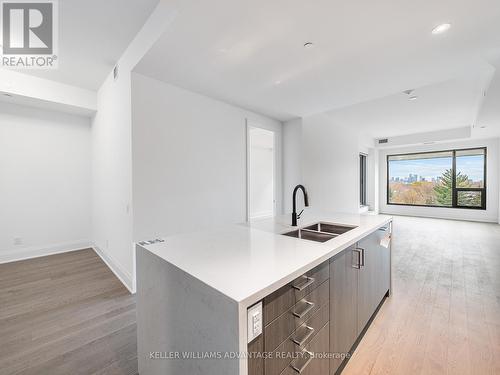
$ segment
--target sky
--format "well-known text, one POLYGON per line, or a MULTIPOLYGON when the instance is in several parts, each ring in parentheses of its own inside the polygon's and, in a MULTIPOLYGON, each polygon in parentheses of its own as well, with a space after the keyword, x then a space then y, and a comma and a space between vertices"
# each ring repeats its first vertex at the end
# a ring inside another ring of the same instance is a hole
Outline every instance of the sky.
MULTIPOLYGON (((418 160, 397 160, 389 162, 389 178, 394 177, 399 177, 401 178, 408 177, 409 173, 424 177, 428 180, 439 177, 448 169, 452 169, 452 157, 447 158, 422 159, 418 160)), ((483 156, 478 155, 476 156, 465 156, 457 157, 457 170, 463 174, 465 174, 474 181, 478 181, 483 180, 484 174, 483 170, 484 164, 483 156)))

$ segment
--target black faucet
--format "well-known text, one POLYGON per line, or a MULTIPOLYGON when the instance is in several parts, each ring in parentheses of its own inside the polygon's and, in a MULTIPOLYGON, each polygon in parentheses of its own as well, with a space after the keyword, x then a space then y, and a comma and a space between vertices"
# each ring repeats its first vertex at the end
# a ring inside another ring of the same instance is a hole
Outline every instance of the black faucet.
POLYGON ((297 226, 297 221, 300 217, 302 213, 305 210, 302 210, 297 216, 296 207, 296 194, 299 189, 303 190, 304 198, 304 202, 306 207, 310 206, 309 205, 308 200, 308 196, 305 187, 302 185, 298 185, 294 188, 293 193, 293 203, 292 222, 292 226, 297 226))

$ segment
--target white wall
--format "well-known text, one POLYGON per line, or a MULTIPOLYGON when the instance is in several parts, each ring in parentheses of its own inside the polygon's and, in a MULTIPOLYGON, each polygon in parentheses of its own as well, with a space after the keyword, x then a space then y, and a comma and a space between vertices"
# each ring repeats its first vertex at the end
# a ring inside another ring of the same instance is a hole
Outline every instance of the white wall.
MULTIPOLYGON (((292 195, 294 187, 299 184, 304 184, 302 170, 302 119, 300 118, 286 122, 283 127, 283 205, 285 213, 292 213, 292 195)), ((298 205, 303 206, 303 199, 301 193, 298 196, 298 205)))
MULTIPOLYGON (((388 142, 382 145, 378 145, 378 140, 372 140, 372 145, 379 147, 381 149, 385 148, 406 147, 422 145, 426 143, 441 142, 452 142, 470 138, 472 133, 470 125, 464 127, 454 128, 434 131, 395 136, 387 138, 388 142)), ((419 131, 417 129, 413 131, 419 131)))
POLYGON ((492 139, 454 142, 401 148, 387 149, 383 149, 379 151, 379 193, 380 209, 381 213, 443 218, 463 220, 498 222, 499 198, 499 141, 497 137, 492 139), (487 210, 482 210, 447 208, 397 206, 387 205, 387 200, 386 196, 387 188, 387 165, 386 161, 387 155, 405 153, 433 151, 466 148, 473 148, 476 147, 487 147, 487 210))
MULTIPOLYGON (((286 212, 291 212, 292 196, 292 190, 297 183, 303 183, 308 191, 311 209, 352 213, 359 213, 359 152, 365 148, 361 144, 359 135, 351 130, 333 122, 327 115, 315 115, 288 122, 284 126, 284 178, 285 206, 286 212)), ((302 207, 303 202, 301 197, 298 206, 302 207)))
POLYGON ((359 138, 357 133, 334 122, 327 115, 315 115, 303 119, 303 140, 302 167, 305 185, 309 193, 309 202, 312 207, 322 210, 352 213, 359 213, 359 138))
POLYGON ((90 243, 90 123, 88 118, 5 103, 0 104, 0 262, 44 255, 60 251, 88 247, 90 243), (15 246, 15 238, 20 238, 22 243, 15 246))
POLYGON ((132 290, 133 286, 133 266, 132 223, 131 204, 132 200, 131 141, 130 108, 130 76, 123 74, 118 81, 114 81, 111 74, 98 92, 98 111, 92 122, 92 236, 96 249, 125 284, 132 290))
POLYGON ((135 291, 135 264, 133 242, 132 191, 131 74, 132 69, 167 28, 176 15, 176 1, 167 2, 162 0, 134 39, 118 62, 119 72, 118 79, 115 81, 111 72, 99 90, 97 96, 97 113, 92 122, 92 236, 96 250, 130 291, 135 291))
MULTIPOLYGON (((497 58, 493 63, 496 68, 496 70, 489 87, 487 91, 487 94, 480 108, 476 122, 477 126, 472 129, 472 135, 479 137, 498 137, 500 134, 500 107, 498 104, 500 100, 500 59, 497 58)), ((499 216, 499 224, 500 222, 500 214, 499 216)), ((499 211, 500 213, 500 206, 499 211)))
POLYGON ((14 100, 22 102, 26 105, 39 106, 50 109, 70 112, 71 113, 91 115, 96 112, 97 104, 96 92, 50 80, 37 77, 4 68, 0 68, 0 92, 12 94, 14 97, 8 100, 14 100))
MULTIPOLYGON (((274 131, 276 135, 276 182, 281 182, 281 152, 282 124, 275 120, 134 73, 132 80, 133 177, 134 213, 134 239, 137 240, 212 227, 217 224, 242 222, 246 220, 246 162, 246 119, 256 126, 274 131)), ((281 193, 278 194, 277 211, 281 212, 281 193)), ((276 191, 283 191, 280 183, 276 191)))

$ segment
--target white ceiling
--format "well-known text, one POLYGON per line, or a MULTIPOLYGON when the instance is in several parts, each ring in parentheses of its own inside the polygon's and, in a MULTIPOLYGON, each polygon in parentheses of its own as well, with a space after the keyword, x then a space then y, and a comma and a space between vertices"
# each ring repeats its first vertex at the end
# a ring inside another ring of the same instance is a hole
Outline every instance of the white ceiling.
POLYGON ((389 137, 471 126, 475 123, 485 89, 490 80, 493 67, 479 74, 463 77, 415 89, 410 96, 402 92, 382 98, 358 104, 332 111, 328 113, 335 123, 342 124, 367 136, 374 138, 389 137), (412 95, 417 96, 416 100, 408 100, 412 95))
POLYGON ((88 108, 79 107, 71 105, 53 101, 47 101, 37 98, 32 98, 24 96, 19 95, 7 96, 5 94, 9 95, 9 93, 0 92, 0 103, 6 103, 31 107, 52 111, 56 111, 80 116, 90 118, 97 112, 88 108))
MULTIPOLYGON (((284 120, 339 108, 395 94, 410 88, 430 86, 440 82, 445 82, 436 86, 437 91, 466 90, 455 95, 455 100, 466 105, 451 118, 461 123, 470 121, 476 86, 462 84, 454 78, 471 76, 484 70, 485 58, 498 52, 500 45, 500 2, 496 0, 457 0, 423 1, 395 0, 359 1, 317 0, 313 2, 300 0, 215 0, 209 1, 187 0, 176 20, 135 69, 139 73, 284 120), (448 33, 435 36, 431 34, 432 27, 443 22, 450 22, 453 26, 448 33), (302 44, 307 41, 315 42, 314 48, 305 49, 302 44)), ((443 105, 452 105, 444 100, 443 105)))
POLYGON ((21 72, 28 74, 93 90, 98 89, 121 55, 140 29, 157 4, 159 0, 59 0, 59 68, 55 70, 25 70, 21 72))

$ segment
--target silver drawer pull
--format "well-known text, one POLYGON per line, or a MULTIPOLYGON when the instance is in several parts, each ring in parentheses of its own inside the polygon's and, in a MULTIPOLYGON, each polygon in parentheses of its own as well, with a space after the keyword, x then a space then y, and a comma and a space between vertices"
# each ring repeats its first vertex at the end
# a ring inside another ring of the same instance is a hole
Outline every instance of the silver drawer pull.
POLYGON ((300 319, 304 317, 307 314, 314 308, 315 304, 311 302, 305 301, 306 306, 303 311, 298 313, 294 311, 293 314, 296 317, 300 319))
POLYGON ((303 276, 306 281, 303 283, 299 285, 292 285, 293 288, 299 291, 301 291, 303 290, 314 283, 315 281, 315 279, 311 277, 303 276))
POLYGON ((359 247, 355 250, 359 250, 361 251, 360 255, 361 253, 360 262, 360 267, 364 267, 365 265, 365 250, 366 249, 359 247))
POLYGON ((299 346, 302 346, 306 341, 306 340, 310 338, 314 332, 314 328, 309 326, 305 326, 305 327, 307 331, 305 335, 300 339, 294 338, 292 338, 292 341, 299 346))
POLYGON ((357 254, 357 259, 356 263, 352 264, 352 267, 358 269, 362 268, 361 267, 362 250, 358 248, 354 248, 356 249, 353 249, 353 252, 357 254))
POLYGON ((296 367, 293 363, 290 365, 294 371, 295 371, 300 374, 303 372, 310 363, 314 357, 314 353, 310 352, 311 351, 304 350, 304 352, 308 354, 309 358, 307 360, 300 368, 296 367))

